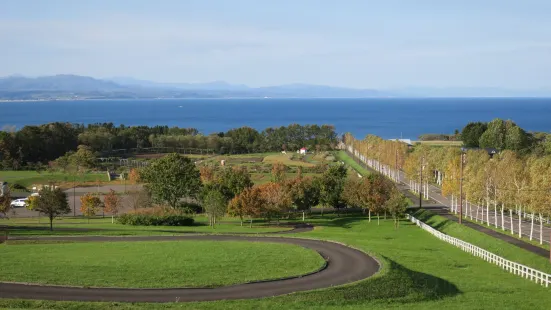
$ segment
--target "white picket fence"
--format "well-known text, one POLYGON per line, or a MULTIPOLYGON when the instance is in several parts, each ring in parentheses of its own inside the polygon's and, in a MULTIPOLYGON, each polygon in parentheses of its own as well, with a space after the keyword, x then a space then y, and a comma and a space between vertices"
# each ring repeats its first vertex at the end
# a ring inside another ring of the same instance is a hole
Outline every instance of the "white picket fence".
POLYGON ((480 257, 489 262, 495 264, 512 273, 528 279, 548 288, 551 283, 551 275, 534 269, 515 262, 510 261, 506 259, 469 243, 445 234, 435 229, 412 216, 408 214, 407 217, 414 223, 426 231, 427 231, 438 238, 447 242, 475 256, 480 257))

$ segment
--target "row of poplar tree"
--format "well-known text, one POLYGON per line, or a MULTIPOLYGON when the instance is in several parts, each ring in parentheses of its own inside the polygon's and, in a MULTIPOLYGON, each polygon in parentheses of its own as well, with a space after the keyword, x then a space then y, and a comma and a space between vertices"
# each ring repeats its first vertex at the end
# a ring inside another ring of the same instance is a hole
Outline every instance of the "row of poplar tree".
MULTIPOLYGON (((441 186, 443 195, 451 196, 452 208, 459 204, 461 171, 461 164, 463 160, 463 206, 481 208, 481 216, 487 224, 514 231, 512 218, 514 214, 520 217, 532 218, 532 228, 529 236, 532 240, 534 219, 543 225, 544 219, 551 216, 551 156, 541 156, 508 150, 498 151, 493 155, 485 149, 473 149, 454 147, 432 147, 420 144, 412 148, 402 142, 383 139, 369 134, 364 140, 357 140, 350 134, 345 134, 345 143, 378 170, 392 179, 399 180, 399 173, 404 173, 410 180, 410 185, 414 191, 426 193, 429 183, 441 186), (505 227, 505 216, 511 217, 511 227, 505 227), (492 211, 493 221, 488 215, 492 211), (419 184, 419 180, 423 180, 423 184, 419 184)), ((518 233, 522 235, 522 226, 519 220, 518 233)), ((542 241, 542 230, 540 226, 540 244, 542 241)))

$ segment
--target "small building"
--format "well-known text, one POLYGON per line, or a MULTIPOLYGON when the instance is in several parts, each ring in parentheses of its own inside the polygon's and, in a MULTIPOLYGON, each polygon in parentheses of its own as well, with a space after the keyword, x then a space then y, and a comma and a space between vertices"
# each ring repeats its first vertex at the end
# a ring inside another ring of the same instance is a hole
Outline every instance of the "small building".
POLYGON ((305 155, 307 152, 308 151, 307 148, 304 147, 300 149, 299 152, 301 155, 305 155))
POLYGON ((411 139, 390 139, 390 141, 393 141, 400 142, 404 143, 409 147, 413 146, 413 143, 411 139))

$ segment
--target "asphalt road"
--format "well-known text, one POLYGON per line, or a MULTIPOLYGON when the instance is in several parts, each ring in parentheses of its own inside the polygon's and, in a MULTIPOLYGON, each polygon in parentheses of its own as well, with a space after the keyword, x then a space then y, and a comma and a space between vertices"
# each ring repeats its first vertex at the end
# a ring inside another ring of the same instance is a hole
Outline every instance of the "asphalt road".
MULTIPOLYGON (((324 241, 293 238, 275 237, 261 237, 218 235, 196 235, 192 236, 146 236, 124 237, 99 236, 59 237, 41 237, 40 240, 62 240, 84 242, 111 242, 168 241, 193 240, 241 241, 287 243, 309 248, 321 254, 327 261, 327 267, 318 272, 300 277, 271 281, 241 284, 216 288, 186 288, 152 289, 89 288, 54 286, 31 285, 0 282, 0 298, 10 298, 77 301, 143 302, 179 302, 258 298, 269 297, 297 292, 330 287, 350 283, 367 278, 378 272, 380 265, 375 259, 358 250, 336 243, 324 241)), ((280 268, 286 268, 283 261, 280 268)))

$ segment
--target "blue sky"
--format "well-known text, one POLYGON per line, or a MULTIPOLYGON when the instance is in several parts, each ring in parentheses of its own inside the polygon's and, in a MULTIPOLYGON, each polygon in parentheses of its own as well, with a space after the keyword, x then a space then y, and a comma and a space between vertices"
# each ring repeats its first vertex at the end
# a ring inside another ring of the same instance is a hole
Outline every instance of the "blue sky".
POLYGON ((218 80, 257 86, 297 83, 305 83, 364 88, 386 89, 408 87, 496 87, 518 89, 551 88, 551 0, 372 0, 273 0, 187 0, 125 1, 1 0, 0 5, 0 76, 15 74, 34 76, 67 73, 86 75, 102 78, 124 76, 166 82, 204 82, 218 80))

